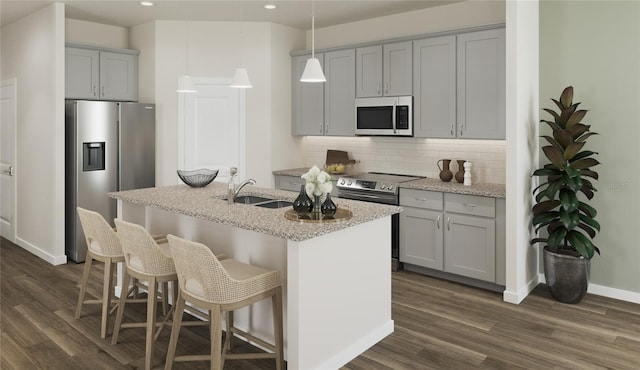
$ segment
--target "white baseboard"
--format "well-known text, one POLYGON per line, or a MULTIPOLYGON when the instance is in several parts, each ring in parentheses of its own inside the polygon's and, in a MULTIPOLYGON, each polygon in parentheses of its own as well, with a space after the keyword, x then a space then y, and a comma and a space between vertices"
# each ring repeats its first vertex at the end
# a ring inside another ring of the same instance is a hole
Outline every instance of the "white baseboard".
MULTIPOLYGON (((588 286, 587 292, 591 294, 598 295, 614 299, 640 304, 640 293, 628 291, 620 289, 594 284, 590 282, 588 286)), ((547 283, 543 273, 541 273, 538 278, 541 283, 547 283)))
POLYGON ((506 290, 503 293, 503 301, 514 304, 518 304, 524 300, 529 294, 539 283, 539 275, 534 275, 533 279, 530 280, 524 288, 517 292, 514 292, 506 290))
POLYGON ((53 265, 59 265, 67 263, 67 256, 65 255, 57 256, 53 255, 30 243, 19 237, 16 237, 16 244, 29 252, 46 261, 53 265))

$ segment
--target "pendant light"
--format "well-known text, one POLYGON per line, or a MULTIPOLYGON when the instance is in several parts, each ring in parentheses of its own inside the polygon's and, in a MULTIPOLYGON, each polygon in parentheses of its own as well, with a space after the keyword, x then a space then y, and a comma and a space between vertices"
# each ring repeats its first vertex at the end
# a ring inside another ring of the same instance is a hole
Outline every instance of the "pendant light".
POLYGON ((308 59, 305 68, 299 82, 326 82, 326 78, 323 72, 319 60, 315 56, 315 29, 315 8, 313 0, 312 3, 312 57, 308 59))
MULTIPOLYGON (((251 88, 253 87, 248 75, 246 68, 243 68, 243 24, 241 24, 240 43, 240 66, 236 70, 231 84, 230 85, 231 88, 251 88)), ((241 9, 241 23, 243 20, 243 15, 241 9)))
POLYGON ((194 85, 191 77, 189 73, 189 24, 187 20, 186 31, 186 65, 187 73, 178 79, 178 88, 176 91, 179 93, 196 93, 197 91, 194 85))

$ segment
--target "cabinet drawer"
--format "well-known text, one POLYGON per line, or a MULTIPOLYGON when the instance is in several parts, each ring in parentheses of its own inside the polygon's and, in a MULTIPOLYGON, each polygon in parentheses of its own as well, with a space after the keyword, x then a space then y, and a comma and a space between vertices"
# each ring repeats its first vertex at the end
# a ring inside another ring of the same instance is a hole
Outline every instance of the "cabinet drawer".
POLYGON ((440 192, 429 191, 410 189, 404 189, 400 189, 400 205, 404 206, 437 210, 443 210, 443 194, 440 192))
POLYGON ((299 177, 293 176, 289 176, 277 175, 275 178, 275 185, 276 189, 287 190, 299 192, 300 190, 300 186, 305 184, 305 180, 299 177))
POLYGON ((469 195, 446 193, 444 196, 444 203, 445 211, 478 216, 491 217, 495 217, 495 198, 469 195))

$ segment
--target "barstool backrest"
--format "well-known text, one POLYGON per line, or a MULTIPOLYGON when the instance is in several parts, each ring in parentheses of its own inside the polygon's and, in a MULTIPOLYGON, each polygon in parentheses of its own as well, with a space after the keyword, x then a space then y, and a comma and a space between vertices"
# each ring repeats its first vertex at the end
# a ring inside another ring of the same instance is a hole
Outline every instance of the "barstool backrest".
POLYGON ((79 207, 77 207, 78 214, 86 240, 87 246, 91 251, 101 256, 110 257, 117 257, 123 255, 122 247, 115 231, 99 213, 79 207))
POLYGON ((118 219, 114 219, 118 231, 118 235, 124 254, 125 262, 130 269, 143 274, 159 276, 175 274, 175 267, 172 259, 161 252, 160 248, 156 242, 146 229, 139 225, 118 219))
POLYGON ((203 244, 183 239, 170 234, 167 237, 177 272, 180 289, 196 298, 216 304, 221 304, 238 301, 243 298, 239 288, 240 284, 230 276, 210 248, 203 244))

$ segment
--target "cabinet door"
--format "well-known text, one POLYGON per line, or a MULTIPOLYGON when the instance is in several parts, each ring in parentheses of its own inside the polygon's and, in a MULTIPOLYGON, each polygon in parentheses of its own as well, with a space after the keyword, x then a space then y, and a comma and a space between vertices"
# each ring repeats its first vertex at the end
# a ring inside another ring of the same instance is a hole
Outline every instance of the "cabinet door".
POLYGON ((405 207, 399 216, 400 228, 400 234, 399 257, 400 261, 438 270, 443 270, 443 247, 442 212, 429 210, 405 207))
POLYGON ((382 54, 382 45, 378 45, 374 46, 366 47, 356 49, 356 97, 375 97, 382 96, 382 63, 383 59, 382 54))
POLYGON ((90 50, 71 47, 65 47, 65 97, 68 99, 99 99, 98 89, 99 87, 99 52, 94 50, 90 50))
POLYGON ((325 53, 324 58, 325 74, 327 78, 324 91, 324 99, 325 135, 344 136, 355 136, 355 49, 350 49, 325 53))
POLYGON ((495 219, 447 213, 445 211, 446 223, 445 221, 444 271, 477 279, 491 282, 495 282, 495 219))
POLYGON ((455 36, 440 37, 414 41, 413 45, 414 113, 414 137, 443 138, 456 138, 456 47, 455 36))
POLYGON ((457 35, 457 55, 458 83, 457 95, 458 117, 458 138, 487 139, 505 139, 505 29, 497 29, 457 35))
MULTIPOLYGON (((320 136, 324 134, 324 83, 304 83, 299 81, 310 55, 297 56, 292 58, 292 133, 295 136, 310 135, 320 136)), ((323 66, 324 54, 315 54, 316 58, 319 59, 321 66, 323 66)))
POLYGON ((388 96, 395 96, 412 95, 412 66, 413 62, 412 57, 412 41, 396 43, 383 45, 383 95, 388 96))
POLYGON ((137 55, 108 52, 100 52, 100 98, 104 100, 137 101, 137 55))

